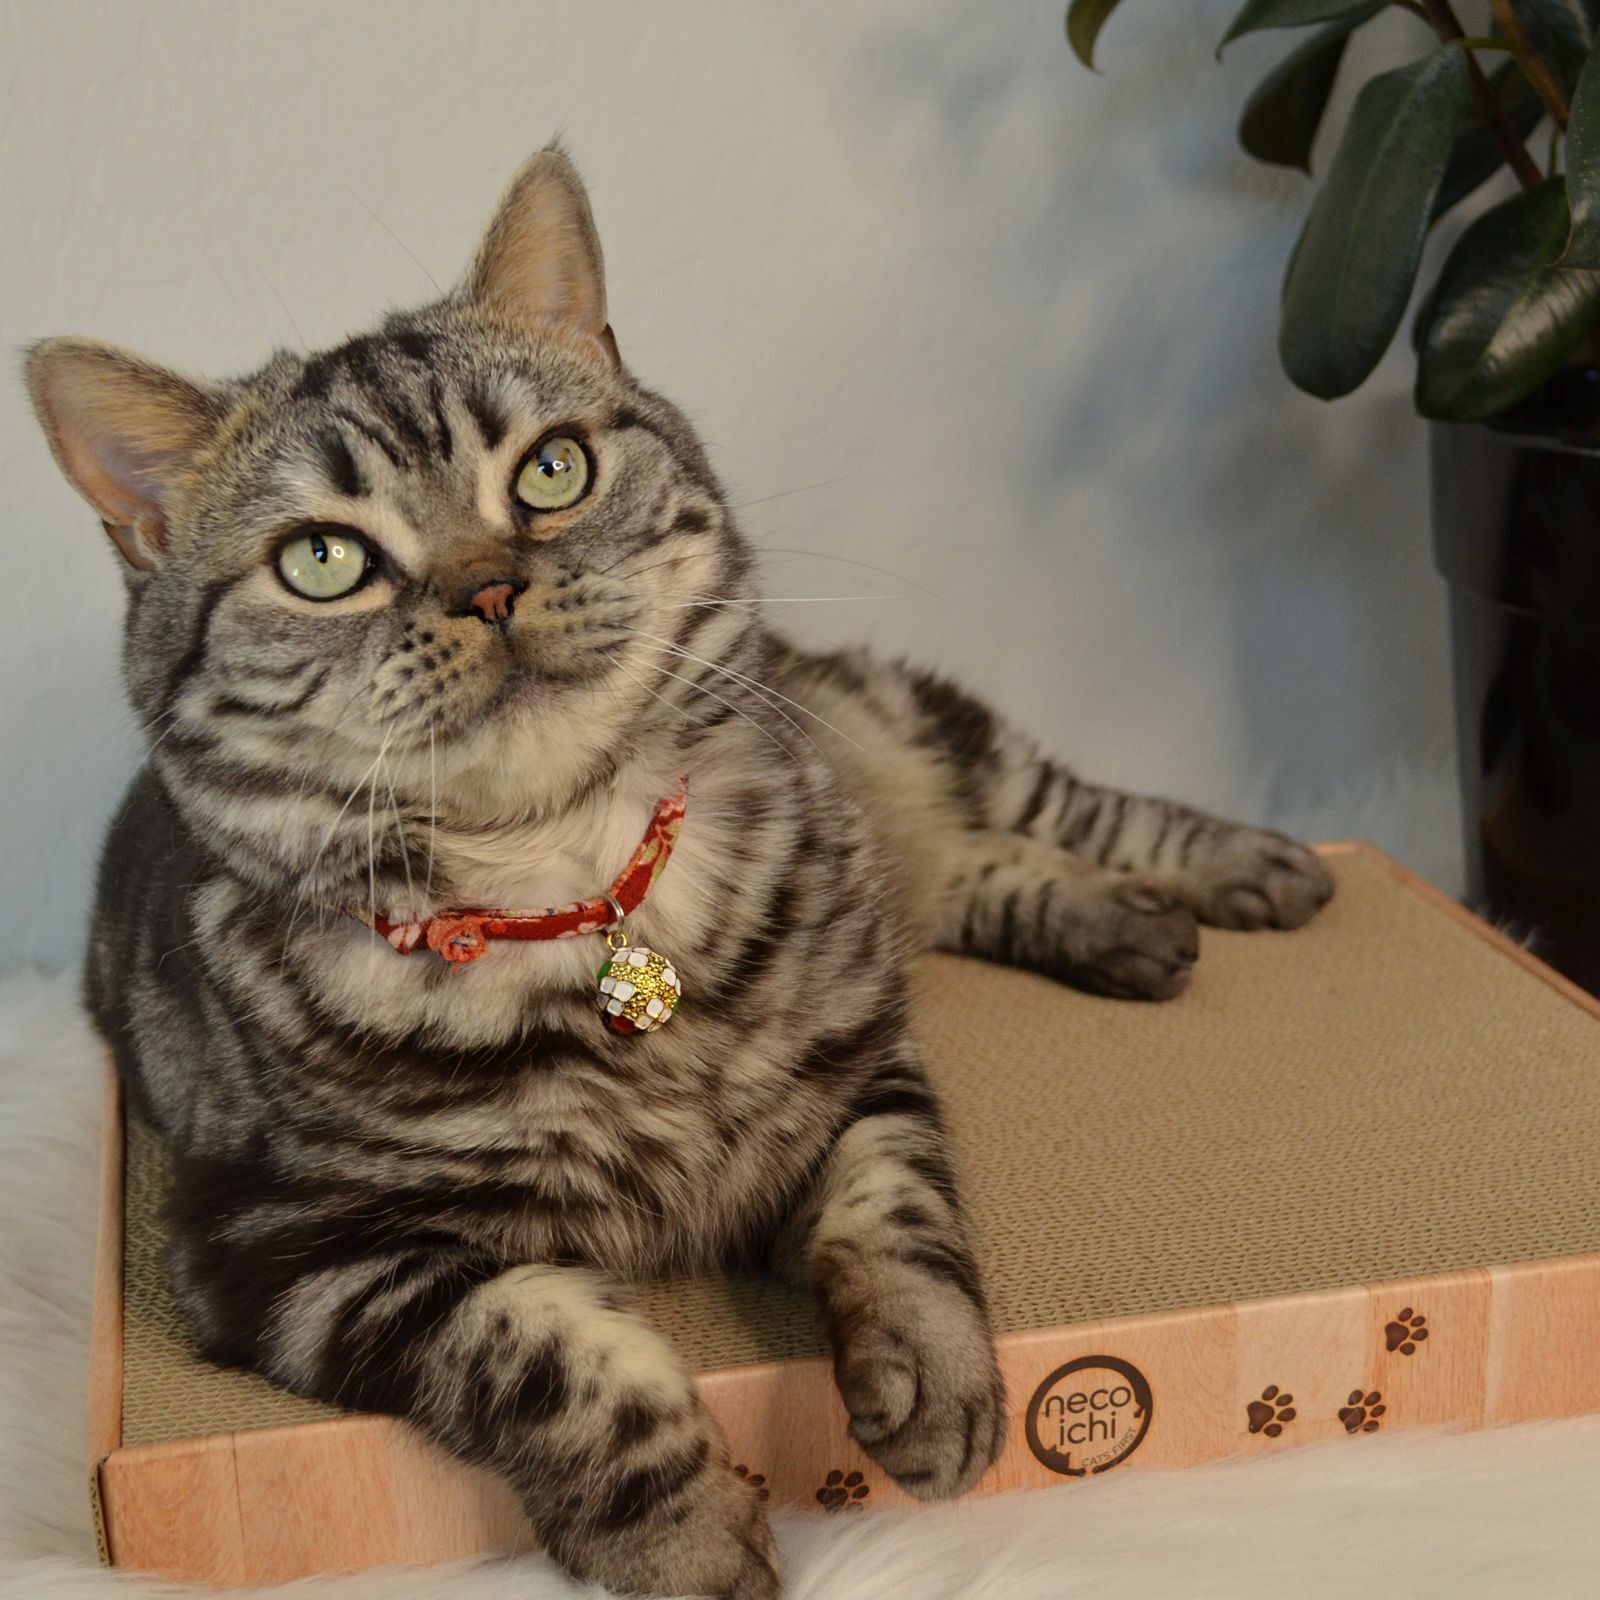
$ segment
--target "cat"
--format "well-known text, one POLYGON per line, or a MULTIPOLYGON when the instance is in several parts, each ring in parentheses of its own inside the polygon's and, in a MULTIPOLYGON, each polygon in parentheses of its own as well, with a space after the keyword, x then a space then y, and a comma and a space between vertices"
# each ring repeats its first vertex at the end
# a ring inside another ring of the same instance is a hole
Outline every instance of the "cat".
POLYGON ((92 505, 126 562, 125 679, 150 749, 108 833, 87 957, 87 997, 137 1107, 175 1152, 170 1281, 206 1355, 341 1406, 394 1414, 513 1484, 544 1547, 572 1573, 626 1591, 756 1598, 779 1592, 772 1545, 755 1491, 735 1475, 682 1362, 628 1306, 627 1280, 741 1260, 797 1275, 814 1289, 853 1437, 911 1495, 960 1495, 997 1457, 1007 1414, 982 1287, 936 1102, 907 1029, 905 963, 928 947, 1014 964, 1110 995, 1161 999, 1182 991, 1198 953, 1196 925, 1290 928, 1313 916, 1333 887, 1317 857, 1284 837, 1085 782, 949 682, 863 653, 807 654, 767 627, 751 557, 689 423, 623 366, 607 317, 600 247, 577 172, 556 148, 535 155, 512 183, 459 290, 319 355, 280 353, 244 379, 202 382, 95 341, 52 338, 29 353, 29 393, 61 471, 92 505), (567 939, 410 948, 448 912, 593 901, 682 793, 644 898, 567 939), (621 1038, 594 987, 602 931, 671 957, 683 1002, 621 1038))

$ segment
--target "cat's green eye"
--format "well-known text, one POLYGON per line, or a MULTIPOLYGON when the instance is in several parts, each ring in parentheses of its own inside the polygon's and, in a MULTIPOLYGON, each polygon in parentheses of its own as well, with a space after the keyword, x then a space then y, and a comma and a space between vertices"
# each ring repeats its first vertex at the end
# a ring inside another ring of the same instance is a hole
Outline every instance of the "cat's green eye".
POLYGON ((587 491, 591 476, 590 460, 582 445, 568 435, 553 435, 542 442, 523 460, 514 483, 514 493, 522 504, 535 511, 553 511, 567 508, 577 503, 587 491))
POLYGON ((296 593, 313 600, 331 600, 351 593, 362 581, 372 564, 372 558, 364 543, 349 530, 331 527, 311 530, 284 545, 277 558, 278 571, 286 585, 296 593))

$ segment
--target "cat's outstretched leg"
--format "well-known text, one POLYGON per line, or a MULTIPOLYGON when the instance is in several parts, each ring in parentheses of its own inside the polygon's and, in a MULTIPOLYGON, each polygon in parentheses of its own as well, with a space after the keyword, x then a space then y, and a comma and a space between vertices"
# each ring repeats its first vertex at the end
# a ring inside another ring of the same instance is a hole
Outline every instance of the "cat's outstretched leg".
POLYGON ((1311 850, 1278 833, 1220 819, 1181 804, 1088 783, 1050 762, 1041 762, 1035 790, 1014 828, 1029 837, 1043 839, 1097 866, 1140 874, 1166 890, 1205 924, 1229 929, 1296 928, 1310 919, 1333 895, 1331 874, 1311 850))
POLYGON ((933 1095, 907 1045, 877 1073, 858 1104, 858 1116, 837 1139, 812 1200, 791 1226, 786 1251, 808 1277, 818 1298, 852 1435, 904 1490, 923 1499, 956 1495, 968 1490, 995 1459, 1004 1441, 1005 1394, 995 1358, 986 1304, 933 1095))
POLYGON ((179 1295, 211 1359, 253 1368, 298 1392, 348 1406, 404 1416, 456 1455, 502 1474, 517 1489, 543 1547, 570 1572, 625 1592, 769 1600, 779 1592, 771 1540, 754 1492, 727 1469, 726 1450, 678 1357, 653 1330, 623 1309, 617 1289, 586 1269, 531 1265, 506 1268, 431 1228, 408 1238, 384 1233, 379 1202, 361 1219, 286 1197, 178 1234, 173 1271, 179 1295))
POLYGON ((1331 898, 1333 879, 1313 853, 1280 834, 1220 819, 1188 806, 1091 783, 1040 752, 1036 743, 963 689, 931 673, 850 652, 826 657, 786 656, 784 683, 789 693, 825 721, 814 732, 866 802, 891 856, 903 863, 910 901, 916 889, 958 845, 962 833, 1011 835, 1072 854, 1090 866, 1140 875, 1206 923, 1226 928, 1297 927, 1331 898))
POLYGON ((1186 988, 1199 950, 1195 915, 1171 892, 1147 878, 1112 869, 1095 867, 1061 850, 996 830, 976 830, 951 837, 942 853, 949 875, 928 936, 934 947, 1031 970, 1090 991, 1125 998, 1168 999, 1186 988))

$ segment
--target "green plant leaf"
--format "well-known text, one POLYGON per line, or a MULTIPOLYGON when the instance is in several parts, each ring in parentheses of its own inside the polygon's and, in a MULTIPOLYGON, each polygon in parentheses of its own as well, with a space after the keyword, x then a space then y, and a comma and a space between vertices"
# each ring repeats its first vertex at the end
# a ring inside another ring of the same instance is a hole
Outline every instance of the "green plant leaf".
POLYGON ((1562 260, 1563 267, 1600 269, 1600 67, 1595 64, 1600 57, 1591 54, 1582 71, 1571 104, 1571 113, 1567 132, 1565 181, 1572 225, 1562 260))
POLYGON ((1101 28, 1121 0, 1071 0, 1066 15, 1066 33, 1070 46, 1082 64, 1091 70, 1095 70, 1093 51, 1101 28))
POLYGON ((1414 280, 1435 194, 1469 98, 1466 57, 1459 48, 1446 48, 1368 81, 1358 95, 1326 180, 1315 198, 1285 279, 1279 341, 1280 358, 1293 383, 1312 394, 1329 400, 1354 390, 1377 364, 1404 315, 1414 280))
POLYGON ((1581 60, 1593 50, 1600 31, 1600 0, 1519 0, 1519 9, 1527 13, 1528 20, 1536 35, 1543 34, 1570 57, 1581 60))
MULTIPOLYGON (((1435 220, 1505 165, 1505 154, 1492 132, 1474 110, 1461 132, 1457 136, 1432 209, 1435 220)), ((1492 93, 1518 138, 1526 139, 1544 118, 1546 109, 1514 60, 1506 59, 1486 75, 1492 93)))
POLYGON ((1497 415, 1539 388, 1565 362, 1600 318, 1600 273, 1555 265, 1568 236, 1569 220, 1565 183, 1558 177, 1521 192, 1483 214, 1462 234, 1417 319, 1419 366, 1415 404, 1425 416, 1448 420, 1476 420, 1497 415))
POLYGON ((1249 33, 1272 29, 1345 21, 1353 27, 1365 19, 1363 13, 1374 14, 1369 0, 1248 0, 1218 45, 1219 51, 1233 40, 1249 33))
POLYGON ((1237 132, 1245 151, 1263 162, 1295 167, 1310 172, 1310 154, 1351 30, 1387 5, 1387 0, 1377 0, 1355 16, 1322 29, 1291 52, 1259 85, 1244 107, 1237 132))

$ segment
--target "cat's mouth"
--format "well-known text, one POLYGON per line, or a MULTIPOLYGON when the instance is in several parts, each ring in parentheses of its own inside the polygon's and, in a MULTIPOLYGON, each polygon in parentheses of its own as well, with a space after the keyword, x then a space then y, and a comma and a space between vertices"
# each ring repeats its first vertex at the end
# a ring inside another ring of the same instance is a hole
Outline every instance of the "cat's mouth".
POLYGON ((544 710, 564 691, 594 686, 613 670, 612 653, 572 630, 509 627, 490 641, 434 623, 415 632, 415 645, 404 645, 380 667, 373 694, 377 720, 402 744, 471 736, 475 731, 544 710))
POLYGON ((536 703, 547 689, 542 677, 528 662, 514 660, 504 671, 500 683, 479 714, 488 717, 509 713, 536 703))

